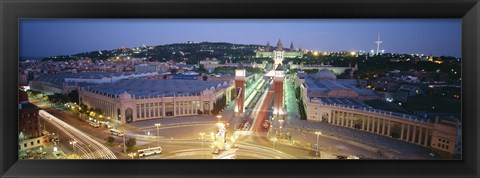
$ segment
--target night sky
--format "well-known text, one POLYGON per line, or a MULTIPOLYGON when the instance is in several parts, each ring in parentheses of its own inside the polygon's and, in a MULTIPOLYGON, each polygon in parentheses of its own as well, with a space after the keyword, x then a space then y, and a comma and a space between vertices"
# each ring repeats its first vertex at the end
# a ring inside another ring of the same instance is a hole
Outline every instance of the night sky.
POLYGON ((83 52, 114 49, 122 46, 129 47, 139 47, 143 45, 159 45, 191 41, 198 42, 206 41, 213 42, 224 42, 246 44, 258 44, 265 45, 268 40, 273 47, 280 38, 287 49, 292 41, 297 49, 300 44, 303 49, 326 51, 356 51, 360 50, 369 51, 376 48, 377 33, 380 33, 383 43, 380 49, 394 53, 422 54, 440 56, 440 55, 461 57, 461 19, 401 19, 388 20, 368 19, 360 20, 356 19, 304 20, 293 19, 283 20, 237 20, 231 19, 215 20, 171 19, 114 19, 103 20, 95 19, 21 19, 20 24, 20 57, 44 57, 58 55, 68 55, 83 52))

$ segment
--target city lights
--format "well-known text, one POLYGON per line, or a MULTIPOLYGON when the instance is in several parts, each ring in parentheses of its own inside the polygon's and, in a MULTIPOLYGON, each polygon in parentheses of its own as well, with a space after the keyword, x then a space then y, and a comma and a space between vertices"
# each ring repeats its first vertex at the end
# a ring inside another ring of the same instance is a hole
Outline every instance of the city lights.
MULTIPOLYGON (((409 24, 409 30, 390 28, 375 20, 363 26, 369 31, 341 27, 334 23, 307 20, 288 26, 280 33, 262 30, 245 29, 244 25, 233 28, 212 21, 209 28, 198 23, 198 29, 223 29, 211 34, 200 34, 201 30, 185 28, 160 19, 158 25, 170 28, 158 29, 156 25, 144 27, 141 21, 129 30, 141 29, 146 32, 133 33, 142 36, 153 30, 162 36, 161 44, 134 46, 129 35, 122 35, 122 41, 105 48, 99 40, 98 49, 42 58, 34 62, 30 59, 20 59, 18 68, 19 86, 18 121, 18 151, 19 159, 184 159, 314 159, 320 161, 326 159, 350 159, 409 160, 441 159, 450 160, 462 157, 462 120, 461 116, 462 66, 461 58, 448 54, 457 54, 458 42, 445 37, 443 28, 424 28, 429 22, 417 29, 416 23, 409 24), (200 36, 206 41, 181 40, 178 29, 191 30, 191 35, 200 36), (326 29, 303 26, 307 22, 325 24, 326 29), (432 39, 443 39, 445 43, 432 43, 432 39), (242 42, 230 35, 241 34, 242 42), (428 32, 424 29, 435 29, 435 33, 428 32), (271 34, 285 34, 276 37, 271 34), (418 39, 411 36, 423 36, 418 39)), ((66 48, 85 49, 76 38, 84 34, 79 26, 78 34, 67 41, 72 45, 67 45, 52 38, 51 44, 63 44, 66 48)), ((270 28, 267 23, 255 23, 261 27, 270 28)), ((39 30, 38 38, 48 35, 39 30)), ((135 38, 137 44, 143 44, 140 40, 147 38, 135 38)), ((113 32, 126 28, 108 28, 113 32)), ((389 24, 398 22, 393 19, 389 24)), ((39 49, 46 46, 36 45, 39 49)))

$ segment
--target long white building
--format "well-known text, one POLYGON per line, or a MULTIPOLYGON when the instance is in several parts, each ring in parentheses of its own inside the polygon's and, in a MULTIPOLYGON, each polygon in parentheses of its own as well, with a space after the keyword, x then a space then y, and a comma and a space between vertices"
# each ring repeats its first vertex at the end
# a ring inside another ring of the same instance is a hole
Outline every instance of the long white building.
POLYGON ((68 73, 48 74, 40 76, 30 82, 31 89, 41 91, 46 94, 61 93, 65 94, 69 93, 73 90, 75 90, 79 87, 99 84, 112 83, 124 79, 133 78, 137 78, 149 76, 158 75, 158 72, 118 72, 114 73, 108 72, 82 72, 80 73, 68 73))
POLYGON ((216 101, 223 96, 231 96, 234 88, 233 81, 223 81, 179 80, 166 80, 144 79, 125 79, 114 83, 83 87, 79 91, 79 101, 90 108, 94 108, 102 110, 105 117, 109 117, 120 123, 127 123, 144 120, 180 116, 189 116, 201 114, 210 114, 216 101))
POLYGON ((297 75, 296 82, 300 88, 300 93, 306 113, 307 120, 312 121, 326 122, 330 124, 356 129, 381 135, 394 138, 443 152, 452 156, 459 141, 457 132, 461 125, 461 121, 451 117, 423 118, 407 114, 387 111, 374 108, 364 103, 365 100, 379 99, 380 98, 374 91, 355 87, 355 80, 351 80, 337 79, 334 73, 327 69, 322 69, 318 73, 309 75, 297 75))

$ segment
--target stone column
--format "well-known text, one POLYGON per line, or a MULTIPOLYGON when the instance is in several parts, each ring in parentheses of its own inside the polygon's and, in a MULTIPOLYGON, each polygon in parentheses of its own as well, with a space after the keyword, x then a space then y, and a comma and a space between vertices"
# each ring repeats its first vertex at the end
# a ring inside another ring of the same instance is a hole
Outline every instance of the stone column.
POLYGON ((147 100, 145 104, 146 110, 146 114, 145 112, 146 118, 150 118, 150 104, 147 100))
POLYGON ((343 112, 340 112, 339 115, 339 125, 342 126, 343 126, 343 112))
POLYGON ((413 125, 413 130, 412 143, 415 143, 416 135, 416 125, 413 125))
POLYGON ((380 126, 381 122, 380 124, 380 118, 377 118, 377 132, 375 133, 380 134, 380 126))
POLYGON ((200 106, 199 110, 202 111, 202 114, 204 110, 203 107, 203 101, 201 93, 199 96, 199 100, 200 106))
POLYGON ((400 123, 402 124, 401 129, 401 134, 400 139, 403 140, 404 136, 404 123, 400 123))
MULTIPOLYGON (((184 109, 184 115, 187 115, 188 106, 188 102, 186 101, 182 101, 184 109)), ((185 100, 184 98, 183 100, 185 100)))
POLYGON ((364 130, 365 130, 365 126, 364 128, 365 124, 365 117, 366 116, 362 115, 362 125, 361 129, 364 130))
POLYGON ((382 129, 381 134, 384 135, 385 135, 385 131, 386 123, 385 125, 386 120, 384 119, 382 119, 382 129))
POLYGON ((351 128, 354 128, 354 113, 351 113, 351 128))
POLYGON ((392 124, 390 120, 388 120, 388 123, 387 128, 388 126, 387 131, 387 135, 391 137, 391 131, 390 133, 391 124, 392 124))
POLYGON ((330 119, 329 123, 334 124, 335 124, 335 110, 332 110, 331 117, 331 121, 330 119))
POLYGON ((410 124, 407 124, 407 134, 406 137, 407 135, 406 140, 408 143, 410 139, 410 124))
POLYGON ((166 109, 165 105, 164 96, 162 96, 162 117, 165 117, 166 116, 165 107, 166 109))
POLYGON ((422 145, 427 146, 429 145, 427 145, 428 143, 428 138, 429 130, 427 127, 426 130, 424 138, 424 144, 422 145))
POLYGON ((419 133, 418 140, 417 144, 420 145, 421 145, 422 140, 422 136, 423 128, 421 127, 419 127, 419 133))
POLYGON ((331 113, 329 113, 329 117, 327 118, 328 120, 327 119, 328 123, 332 123, 332 120, 334 112, 331 110, 331 113))
POLYGON ((173 107, 174 105, 173 110, 173 116, 177 116, 177 112, 176 114, 177 110, 176 101, 176 98, 174 94, 173 101, 173 107))
POLYGON ((370 116, 367 116, 367 131, 370 131, 370 116))

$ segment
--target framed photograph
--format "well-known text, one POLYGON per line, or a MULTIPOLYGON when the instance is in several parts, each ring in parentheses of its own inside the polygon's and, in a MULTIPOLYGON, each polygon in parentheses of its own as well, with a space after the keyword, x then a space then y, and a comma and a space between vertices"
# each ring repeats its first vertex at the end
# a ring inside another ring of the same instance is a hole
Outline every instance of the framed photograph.
POLYGON ((374 177, 417 176, 478 177, 478 112, 479 52, 480 34, 479 30, 480 6, 478 0, 454 1, 308 1, 296 2, 271 0, 255 2, 245 1, 35 1, 2 1, 1 100, 1 175, 7 177, 93 177, 97 176, 158 177, 249 177, 344 177, 359 176, 374 177))

